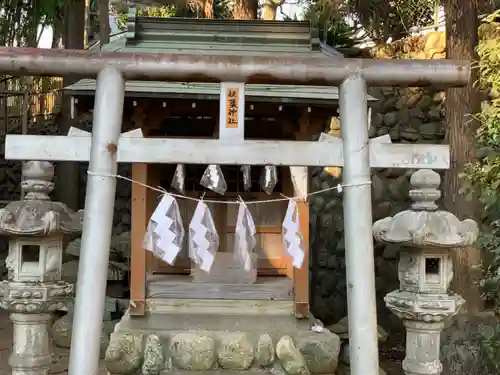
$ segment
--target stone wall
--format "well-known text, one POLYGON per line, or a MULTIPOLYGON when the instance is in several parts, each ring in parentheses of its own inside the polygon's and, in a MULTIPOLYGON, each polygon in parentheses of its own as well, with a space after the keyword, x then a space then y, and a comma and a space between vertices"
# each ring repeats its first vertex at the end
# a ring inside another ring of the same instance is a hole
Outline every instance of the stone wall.
MULTIPOLYGON (((312 195, 311 201, 312 275, 312 301, 314 314, 327 324, 337 321, 347 315, 345 269, 345 251, 344 247, 342 195, 333 190, 324 194, 312 195)), ((434 90, 415 88, 397 89, 391 88, 371 89, 371 95, 380 99, 373 107, 371 120, 370 137, 374 137, 389 134, 393 143, 443 143, 445 130, 443 120, 444 111, 443 104, 444 96, 442 92, 434 90)), ((373 169, 372 177, 373 221, 392 215, 408 208, 409 201, 408 197, 409 179, 414 170, 396 169, 373 169)), ((375 244, 376 285, 378 298, 378 310, 381 324, 389 328, 394 324, 400 325, 400 321, 389 313, 382 299, 389 292, 398 288, 397 267, 398 246, 375 244)), ((314 191, 325 189, 336 185, 341 182, 340 174, 336 177, 322 168, 313 169, 312 186, 314 191)))
MULTIPOLYGON (((342 196, 334 191, 313 196, 311 200, 311 217, 312 265, 311 288, 312 310, 315 315, 327 324, 336 322, 347 315, 347 309, 342 196)), ((445 135, 444 116, 444 93, 436 89, 406 88, 370 88, 369 93, 379 100, 372 107, 370 138, 389 134, 393 143, 442 143, 445 135)), ((409 202, 408 195, 409 177, 415 170, 393 169, 373 169, 372 177, 373 221, 392 215, 408 208, 409 202)), ((375 253, 377 304, 380 325, 390 330, 401 326, 401 322, 386 309, 383 297, 389 292, 398 288, 397 262, 398 246, 375 244, 375 253)), ((369 50, 371 57, 382 59, 387 58, 439 59, 444 57, 445 45, 444 32, 435 32, 424 36, 412 37, 369 50)), ((313 170, 312 185, 313 190, 320 190, 335 186, 341 182, 341 170, 317 168, 313 170)), ((334 124, 330 130, 331 135, 339 135, 334 124)))

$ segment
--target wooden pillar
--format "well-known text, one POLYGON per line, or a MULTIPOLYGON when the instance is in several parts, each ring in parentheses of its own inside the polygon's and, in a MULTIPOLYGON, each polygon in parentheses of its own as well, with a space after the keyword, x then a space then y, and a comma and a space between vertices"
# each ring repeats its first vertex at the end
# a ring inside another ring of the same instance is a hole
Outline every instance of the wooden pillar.
MULTIPOLYGON (((309 317, 309 288, 309 271, 309 250, 310 246, 309 239, 309 205, 307 199, 297 201, 297 206, 299 218, 300 232, 302 237, 301 242, 304 253, 304 260, 301 269, 293 268, 294 300, 294 311, 296 318, 301 319, 309 317)), ((290 167, 290 173, 293 185, 294 196, 306 196, 308 189, 308 167, 290 167)))
MULTIPOLYGON (((309 263, 310 259, 309 251, 310 247, 309 224, 309 205, 306 197, 309 191, 309 175, 307 167, 290 167, 290 175, 293 186, 294 196, 305 197, 297 202, 297 206, 300 223, 300 232, 302 236, 302 246, 304 250, 304 259, 302 267, 299 269, 293 268, 294 296, 294 312, 297 319, 308 318, 309 314, 310 288, 310 279, 309 275, 310 271, 309 263)), ((304 141, 309 139, 311 135, 310 132, 309 113, 304 109, 299 119, 299 130, 295 135, 296 141, 304 141)))
MULTIPOLYGON (((131 214, 132 218, 131 239, 131 251, 130 310, 130 315, 145 315, 145 304, 147 289, 147 275, 149 271, 150 260, 150 255, 144 248, 144 239, 148 222, 158 202, 157 198, 159 193, 135 182, 132 186, 132 195, 131 214)), ((154 170, 154 166, 149 164, 138 163, 132 165, 132 180, 142 183, 149 186, 158 186, 158 175, 154 170)))

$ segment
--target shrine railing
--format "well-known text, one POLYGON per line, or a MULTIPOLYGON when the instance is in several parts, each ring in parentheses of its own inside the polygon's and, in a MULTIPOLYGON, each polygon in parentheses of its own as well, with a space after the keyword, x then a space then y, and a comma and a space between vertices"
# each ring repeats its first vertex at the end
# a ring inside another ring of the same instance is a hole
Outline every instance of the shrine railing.
POLYGON ((98 373, 99 350, 118 162, 218 164, 240 165, 343 166, 344 214, 351 375, 378 375, 378 355, 372 225, 370 167, 405 168, 449 168, 449 151, 444 145, 403 145, 368 142, 367 86, 459 86, 467 84, 470 78, 470 63, 463 61, 431 60, 385 60, 333 59, 289 55, 276 58, 220 55, 204 56, 173 54, 125 53, 95 53, 82 51, 0 48, 0 72, 21 75, 62 76, 72 74, 97 78, 92 140, 88 137, 59 137, 13 136, 7 137, 6 157, 14 159, 90 161, 88 174, 85 213, 69 371, 70 375, 85 375, 98 373), (244 139, 244 116, 240 115, 236 125, 219 123, 219 140, 128 139, 120 136, 126 79, 131 80, 167 80, 179 82, 225 82, 240 86, 243 94, 242 83, 281 84, 339 86, 341 131, 342 138, 331 142, 252 141, 244 139))

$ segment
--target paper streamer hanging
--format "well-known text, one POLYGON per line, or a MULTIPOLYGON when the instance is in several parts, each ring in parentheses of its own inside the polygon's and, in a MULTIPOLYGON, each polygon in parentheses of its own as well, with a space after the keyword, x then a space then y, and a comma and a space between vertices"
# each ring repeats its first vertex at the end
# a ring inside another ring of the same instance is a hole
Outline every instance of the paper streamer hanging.
POLYGON ((185 178, 186 174, 185 167, 183 164, 178 164, 176 167, 173 178, 172 177, 171 187, 176 190, 182 194, 186 193, 185 192, 185 178))
POLYGON ((205 170, 200 182, 201 185, 221 195, 224 195, 227 189, 227 185, 223 174, 220 165, 209 165, 205 170))
POLYGON ((305 252, 302 243, 302 236, 300 230, 300 225, 298 208, 296 200, 290 199, 285 216, 282 226, 283 230, 283 239, 285 248, 287 252, 292 258, 292 263, 295 268, 301 268, 304 260, 304 256, 305 252))
POLYGON ((200 267, 200 269, 208 273, 214 261, 216 251, 218 250, 219 244, 219 238, 212 215, 209 208, 206 203, 200 200, 197 205, 192 219, 189 225, 189 255, 193 262, 200 267))
POLYGON ((165 194, 153 213, 147 227, 144 245, 145 249, 153 253, 156 257, 160 258, 167 263, 172 265, 182 248, 183 239, 185 234, 178 204, 176 200, 171 195, 165 194))
POLYGON ((266 194, 271 195, 278 182, 278 177, 277 170, 276 166, 270 166, 268 165, 263 168, 260 180, 260 184, 262 189, 266 194))
POLYGON ((242 264, 245 271, 250 271, 252 267, 252 260, 251 256, 254 250, 256 243, 255 235, 256 231, 255 225, 251 214, 247 206, 243 201, 239 205, 236 225, 235 230, 234 257, 236 261, 242 264))

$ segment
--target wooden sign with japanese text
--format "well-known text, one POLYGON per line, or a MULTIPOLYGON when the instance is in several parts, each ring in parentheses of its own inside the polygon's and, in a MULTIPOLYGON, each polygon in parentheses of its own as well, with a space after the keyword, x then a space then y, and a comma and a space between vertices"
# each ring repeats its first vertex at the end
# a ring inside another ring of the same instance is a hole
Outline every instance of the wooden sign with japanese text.
POLYGON ((238 128, 239 100, 239 88, 235 87, 231 88, 226 88, 226 128, 233 129, 238 128))
POLYGON ((241 82, 222 82, 220 89, 220 100, 219 127, 218 136, 220 141, 224 143, 240 143, 244 141, 245 101, 245 84, 241 82))

